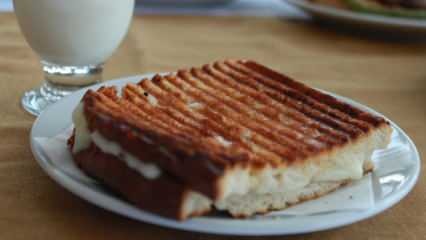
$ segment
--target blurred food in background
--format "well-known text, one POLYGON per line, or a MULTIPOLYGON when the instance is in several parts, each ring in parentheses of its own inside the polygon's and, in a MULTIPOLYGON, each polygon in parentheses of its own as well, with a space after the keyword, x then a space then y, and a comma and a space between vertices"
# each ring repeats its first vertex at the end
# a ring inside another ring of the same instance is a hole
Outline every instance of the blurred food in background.
POLYGON ((167 4, 176 6, 181 5, 201 5, 206 4, 210 5, 215 4, 221 4, 228 3, 233 1, 235 0, 137 0, 138 3, 154 4, 157 5, 167 4))
POLYGON ((348 6, 341 0, 309 0, 314 3, 318 3, 332 6, 341 8, 345 8, 348 6))
POLYGON ((311 2, 329 5, 334 6, 340 8, 345 8, 360 12, 389 16, 394 17, 410 18, 421 19, 426 19, 426 0, 310 0, 311 2))

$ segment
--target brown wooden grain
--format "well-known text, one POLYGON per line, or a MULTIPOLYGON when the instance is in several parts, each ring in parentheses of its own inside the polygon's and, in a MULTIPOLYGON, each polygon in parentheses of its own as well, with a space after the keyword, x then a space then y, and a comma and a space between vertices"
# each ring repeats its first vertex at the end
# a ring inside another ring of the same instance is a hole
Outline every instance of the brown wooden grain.
MULTIPOLYGON (((129 34, 120 48, 106 65, 105 79, 151 72, 173 71, 178 68, 201 64, 224 58, 246 58, 255 59, 306 83, 355 99, 378 110, 400 125, 414 140, 422 155, 426 150, 426 44, 384 40, 340 33, 305 22, 298 22, 272 18, 214 17, 176 17, 152 16, 135 18, 129 34)), ((234 239, 238 238, 205 235, 167 229, 130 220, 100 209, 71 194, 50 179, 35 162, 29 148, 29 134, 34 118, 21 109, 19 103, 22 93, 29 88, 40 85, 42 77, 36 56, 27 45, 19 31, 15 18, 12 14, 0 14, 0 239, 188 239, 234 239)), ((373 218, 343 228, 304 235, 288 237, 274 237, 270 239, 400 239, 415 240, 426 239, 426 178, 421 176, 414 190, 401 202, 389 210, 373 218)))

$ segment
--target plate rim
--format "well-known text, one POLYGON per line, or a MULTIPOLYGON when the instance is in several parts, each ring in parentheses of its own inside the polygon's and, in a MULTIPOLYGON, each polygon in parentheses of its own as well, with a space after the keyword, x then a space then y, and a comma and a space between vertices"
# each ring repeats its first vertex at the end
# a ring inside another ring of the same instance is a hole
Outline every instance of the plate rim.
POLYGON ((334 17, 342 18, 358 22, 368 22, 368 23, 385 25, 389 27, 405 27, 426 30, 426 20, 422 20, 405 18, 401 18, 370 14, 356 12, 348 10, 336 8, 336 7, 327 6, 316 3, 309 2, 308 0, 282 0, 292 5, 311 12, 315 12, 334 17))
MULTIPOLYGON (((339 215, 343 216, 349 214, 355 215, 354 217, 340 221, 335 221, 331 223, 325 221, 321 222, 310 228, 294 229, 285 229, 277 228, 277 223, 284 221, 289 222, 288 218, 281 218, 282 221, 274 219, 262 219, 262 225, 267 224, 268 226, 254 229, 245 227, 237 230, 235 228, 242 224, 253 223, 260 221, 255 219, 243 220, 228 219, 224 220, 212 219, 205 217, 200 217, 182 222, 171 220, 137 208, 121 199, 115 198, 108 194, 99 191, 79 182, 53 166, 50 166, 46 157, 35 141, 35 132, 46 114, 49 114, 50 110, 66 101, 73 101, 71 96, 75 97, 89 89, 95 89, 101 86, 120 86, 128 82, 135 82, 141 79, 151 77, 156 74, 150 73, 146 74, 119 78, 81 89, 50 106, 35 120, 31 128, 30 141, 31 150, 34 157, 43 170, 55 182, 78 197, 92 204, 105 210, 113 212, 119 215, 149 224, 181 230, 220 235, 259 236, 288 235, 306 233, 337 228, 370 218, 390 208, 402 200, 413 188, 417 182, 420 174, 421 165, 420 156, 416 146, 410 137, 397 125, 392 121, 373 109, 349 98, 325 91, 323 91, 345 101, 373 112, 387 119, 396 130, 404 136, 413 152, 415 160, 415 168, 412 178, 406 183, 404 188, 399 189, 395 196, 384 198, 385 202, 380 204, 376 204, 374 208, 359 212, 336 212, 331 215, 339 215), (210 224, 213 222, 223 229, 210 229, 203 224, 210 224), (101 197, 103 199, 95 199, 101 197)), ((298 216, 295 218, 316 218, 312 215, 310 216, 298 216)))

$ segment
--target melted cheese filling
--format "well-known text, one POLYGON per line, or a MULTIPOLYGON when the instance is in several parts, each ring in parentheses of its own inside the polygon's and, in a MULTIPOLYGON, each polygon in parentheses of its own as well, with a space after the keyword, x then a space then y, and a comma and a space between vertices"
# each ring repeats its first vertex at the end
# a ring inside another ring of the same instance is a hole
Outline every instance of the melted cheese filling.
POLYGON ((105 153, 110 154, 125 162, 128 167, 136 171, 142 175, 146 178, 151 180, 158 178, 161 174, 161 169, 156 165, 152 163, 148 163, 140 160, 136 157, 122 149, 122 147, 117 143, 109 140, 104 137, 97 131, 92 133, 89 131, 88 124, 84 116, 83 112, 84 108, 82 103, 80 103, 75 110, 73 114, 73 120, 75 128, 75 137, 74 146, 72 150, 74 154, 89 147, 92 142, 105 153))
POLYGON ((159 167, 154 164, 141 161, 133 155, 123 150, 120 145, 114 142, 110 141, 102 136, 99 132, 96 131, 91 134, 91 138, 94 144, 100 148, 102 152, 117 156, 118 159, 122 160, 126 163, 128 167, 136 171, 148 179, 156 179, 161 175, 161 171, 159 167))

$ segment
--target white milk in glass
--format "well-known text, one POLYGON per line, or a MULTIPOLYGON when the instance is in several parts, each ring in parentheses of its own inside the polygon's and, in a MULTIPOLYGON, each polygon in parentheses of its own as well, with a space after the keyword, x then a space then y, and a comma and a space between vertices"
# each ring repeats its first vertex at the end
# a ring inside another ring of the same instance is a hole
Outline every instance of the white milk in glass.
POLYGON ((127 32, 132 18, 135 0, 14 0, 14 8, 21 30, 30 46, 40 57, 45 80, 40 88, 25 92, 21 102, 23 107, 32 114, 37 115, 49 105, 84 86, 96 83, 102 80, 103 63, 110 57, 120 44, 127 32))
POLYGON ((22 31, 31 47, 38 53, 42 60, 55 64, 73 66, 82 66, 100 64, 110 57, 121 41, 127 32, 129 23, 130 23, 134 6, 134 0, 14 0, 14 7, 22 31))

